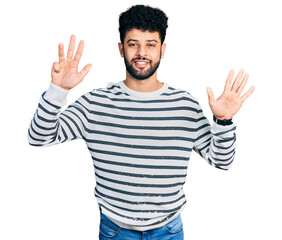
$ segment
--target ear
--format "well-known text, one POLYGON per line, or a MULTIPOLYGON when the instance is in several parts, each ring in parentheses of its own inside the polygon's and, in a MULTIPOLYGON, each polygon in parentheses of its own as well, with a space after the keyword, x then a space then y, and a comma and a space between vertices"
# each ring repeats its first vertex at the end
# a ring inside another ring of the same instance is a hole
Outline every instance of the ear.
POLYGON ((164 56, 164 55, 166 48, 166 43, 163 43, 161 47, 162 52, 161 57, 162 59, 164 56))
POLYGON ((118 44, 118 46, 121 57, 124 57, 123 50, 123 45, 120 41, 118 44))

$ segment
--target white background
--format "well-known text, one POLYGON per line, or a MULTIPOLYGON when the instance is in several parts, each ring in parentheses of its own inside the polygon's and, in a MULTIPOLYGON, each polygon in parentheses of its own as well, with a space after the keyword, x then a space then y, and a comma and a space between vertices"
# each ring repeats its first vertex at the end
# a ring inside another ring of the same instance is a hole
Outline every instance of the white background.
POLYGON ((166 39, 167 51, 158 71, 158 76, 161 81, 186 90, 198 99, 207 117, 212 121, 212 115, 208 105, 206 87, 210 85, 217 97, 221 94, 228 72, 232 67, 237 73, 242 67, 251 75, 246 90, 255 85, 256 89, 252 96, 248 99, 234 119, 237 124, 237 151, 233 167, 228 171, 222 171, 212 167, 195 153, 191 157, 185 189, 188 204, 182 213, 185 239, 197 240, 282 239, 281 154, 281 101, 282 39, 281 32, 282 18, 280 1, 241 0, 149 1, 122 0, 118 1, 70 0, 58 0, 40 1, 30 0, 1 3, 0 11, 1 33, 0 41, 1 81, 0 95, 1 113, 0 210, 0 239, 7 240, 17 239, 42 240, 83 239, 88 240, 98 239, 99 212, 94 193, 95 181, 92 160, 84 142, 79 140, 47 148, 34 148, 27 143, 27 131, 41 94, 49 87, 51 65, 57 58, 57 45, 62 41, 67 48, 71 33, 75 34, 78 40, 85 39, 85 48, 80 67, 92 62, 93 66, 83 82, 70 92, 67 106, 79 97, 94 88, 104 87, 110 82, 117 82, 124 79, 125 75, 124 63, 118 52, 118 15, 134 4, 141 3, 161 8, 169 17, 169 25, 166 39))

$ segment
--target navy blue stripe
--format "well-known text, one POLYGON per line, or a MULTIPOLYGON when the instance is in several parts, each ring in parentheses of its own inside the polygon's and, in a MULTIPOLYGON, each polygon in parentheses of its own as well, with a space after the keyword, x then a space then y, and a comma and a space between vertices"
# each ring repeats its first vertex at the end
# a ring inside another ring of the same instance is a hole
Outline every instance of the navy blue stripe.
MULTIPOLYGON (((211 158, 212 162, 216 162, 214 161, 221 162, 226 162, 233 158, 235 154, 235 150, 234 148, 233 153, 229 158, 223 159, 216 158, 211 156, 211 158)), ((222 164, 223 165, 221 166, 226 166, 230 164, 230 163, 226 164, 222 164)), ((220 164, 215 163, 215 164, 220 165, 222 165, 220 164)))
POLYGON ((163 126, 158 127, 156 126, 137 126, 125 125, 113 123, 99 121, 91 120, 89 118, 89 123, 103 126, 107 126, 119 128, 132 129, 152 130, 174 130, 191 132, 195 132, 197 130, 193 128, 174 126, 167 126, 169 127, 163 126))
MULTIPOLYGON (((120 214, 112 210, 100 203, 99 202, 99 206, 101 206, 111 212, 115 214, 116 215, 120 216, 124 218, 133 219, 136 221, 142 221, 140 222, 152 219, 150 218, 143 218, 131 217, 120 214)), ((149 225, 138 225, 139 227, 142 226, 142 227, 149 226, 161 223, 165 221, 169 218, 173 216, 174 215, 176 214, 174 213, 170 214, 172 215, 167 216, 162 220, 161 220, 149 225)))
POLYGON ((217 140, 217 143, 227 143, 225 142, 235 141, 236 140, 236 136, 233 136, 233 137, 222 139, 224 140, 217 140))
POLYGON ((235 153, 233 156, 232 162, 231 160, 229 163, 223 164, 225 163, 220 164, 218 163, 214 163, 215 166, 219 167, 226 166, 227 167, 232 164, 232 163, 234 159, 235 153))
POLYGON ((30 132, 30 129, 28 129, 28 134, 31 139, 38 142, 44 142, 47 140, 39 139, 38 139, 32 136, 30 132))
POLYGON ((184 182, 179 182, 171 184, 146 184, 136 183, 121 181, 108 178, 100 175, 96 172, 95 171, 95 175, 99 178, 104 180, 105 181, 112 183, 120 184, 121 185, 137 187, 152 188, 169 188, 179 186, 184 184, 184 182))
MULTIPOLYGON (((52 131, 56 129, 56 126, 50 127, 49 128, 41 126, 40 123, 39 125, 35 119, 35 116, 33 119, 33 122, 36 126, 37 127, 40 129, 47 131, 52 131)), ((37 118, 38 116, 38 114, 36 113, 37 118)))
POLYGON ((186 106, 174 107, 154 108, 134 108, 117 106, 110 104, 101 103, 96 101, 89 100, 84 94, 82 97, 82 98, 90 104, 95 105, 101 106, 106 108, 123 110, 128 111, 139 111, 137 112, 144 111, 148 112, 155 111, 171 111, 182 110, 186 110, 195 112, 199 111, 195 108, 190 107, 186 106))
POLYGON ((203 150, 209 148, 210 144, 211 138, 209 138, 202 144, 207 143, 204 147, 198 149, 198 151, 202 152, 203 150))
MULTIPOLYGON (((114 98, 110 97, 107 95, 101 95, 97 93, 93 92, 88 93, 92 96, 94 96, 100 98, 106 98, 114 102, 128 102, 145 103, 163 103, 168 102, 168 103, 181 101, 185 101, 192 102, 196 104, 198 104, 198 102, 190 98, 186 97, 181 97, 173 99, 164 99, 146 100, 138 100, 126 98, 114 98)), ((109 93, 113 94, 111 91, 104 91, 102 92, 109 93)), ((182 92, 175 92, 177 93, 170 94, 168 95, 172 95, 180 93, 182 92)), ((117 93, 116 93, 113 95, 117 95, 117 93)), ((163 94, 166 95, 168 94, 163 94)))
POLYGON ((58 120, 56 119, 52 119, 54 120, 47 119, 43 117, 38 114, 37 113, 37 118, 42 121, 49 123, 54 123, 58 120))
POLYGON ((216 148, 226 150, 226 149, 230 149, 235 143, 237 141, 234 140, 231 144, 231 145, 226 147, 222 146, 216 144, 214 140, 213 139, 213 144, 216 148))
MULTIPOLYGON (((123 172, 111 170, 99 167, 98 166, 94 164, 94 168, 100 171, 107 172, 112 174, 126 176, 140 178, 166 178, 164 179, 171 178, 184 178, 188 175, 187 174, 177 175, 158 175, 140 174, 136 174, 127 172, 123 172)), ((103 160, 99 159, 93 157, 93 161, 95 158, 95 161, 105 163, 108 163, 103 160)))
POLYGON ((183 137, 173 136, 158 136, 134 135, 119 134, 119 133, 108 132, 95 130, 91 130, 86 128, 85 130, 89 133, 94 134, 105 135, 118 137, 122 138, 135 139, 141 139, 156 140, 160 140, 167 141, 165 140, 171 141, 176 140, 181 141, 194 142, 194 139, 192 138, 183 137))
POLYGON ((199 136, 198 137, 195 141, 198 141, 203 138, 211 134, 211 133, 212 132, 208 131, 199 136))
POLYGON ((44 97, 46 93, 46 90, 42 95, 42 99, 48 104, 53 107, 59 110, 61 107, 53 104, 49 102, 49 101, 44 98, 44 97))
POLYGON ((232 150, 226 153, 217 152, 213 150, 213 153, 217 156, 225 156, 230 154, 233 153, 234 149, 232 149, 232 150))
POLYGON ((215 133, 214 136, 218 136, 228 133, 232 131, 235 131, 236 130, 236 126, 232 127, 234 128, 221 132, 215 133))
POLYGON ((165 156, 144 155, 140 155, 130 154, 115 152, 111 151, 107 151, 98 149, 93 149, 89 147, 88 146, 89 151, 96 153, 100 153, 108 155, 112 155, 125 157, 134 158, 151 159, 161 160, 161 161, 166 159, 171 160, 179 160, 188 161, 189 159, 189 157, 187 158, 188 157, 170 156, 165 156))
POLYGON ((192 149, 190 148, 174 146, 169 146, 161 145, 163 146, 149 145, 140 145, 126 144, 115 142, 106 141, 90 139, 84 139, 88 142, 86 143, 92 143, 105 145, 123 147, 128 148, 139 149, 143 149, 160 150, 174 150, 187 151, 191 151, 192 149))
POLYGON ((70 110, 69 108, 68 110, 64 111, 66 112, 61 114, 66 117, 74 124, 76 128, 79 133, 79 135, 83 138, 84 138, 84 134, 82 133, 80 128, 75 120, 65 113, 68 112, 69 112, 76 116, 81 123, 82 123, 82 121, 78 115, 70 110))
POLYGON ((56 112, 51 112, 49 111, 45 108, 39 103, 38 106, 39 110, 40 109, 46 113, 53 116, 57 116, 59 114, 56 112))
MULTIPOLYGON (((182 121, 195 122, 198 121, 194 118, 184 116, 180 116, 162 117, 142 117, 129 115, 123 116, 125 115, 110 114, 112 113, 102 112, 98 111, 90 110, 83 105, 83 104, 78 101, 76 103, 80 105, 89 113, 95 115, 104 116, 121 119, 131 120, 135 120, 154 121, 164 121, 168 120, 173 121, 181 120, 182 121)), ((71 107, 78 108, 77 106, 73 105, 71 105, 71 107)))
POLYGON ((54 132, 50 134, 43 134, 38 132, 33 128, 32 124, 30 124, 30 128, 32 132, 39 136, 46 137, 52 136, 56 134, 56 132, 54 132))
POLYGON ((97 185, 105 189, 122 194, 134 196, 143 197, 166 197, 173 196, 178 194, 179 190, 175 192, 169 193, 149 193, 131 192, 122 190, 114 188, 109 187, 98 182, 96 182, 97 185))
POLYGON ((185 196, 184 194, 178 198, 172 201, 163 201, 159 202, 141 201, 130 201, 125 198, 119 198, 108 195, 101 192, 96 188, 95 187, 95 191, 100 195, 95 195, 99 197, 101 196, 105 198, 117 201, 128 204, 135 205, 152 205, 159 206, 172 204, 179 201, 183 198, 185 198, 185 196))
MULTIPOLYGON (((112 204, 109 202, 106 203, 112 206, 112 207, 120 209, 124 211, 140 213, 168 213, 175 212, 181 208, 186 202, 186 199, 181 205, 177 207, 172 209, 160 210, 153 209, 149 210, 136 210, 132 208, 126 208, 118 206, 114 204, 112 204)), ((139 224, 138 226, 140 227, 139 224)))
POLYGON ((201 129, 209 127, 208 128, 209 131, 210 129, 210 125, 211 124, 208 123, 204 124, 200 126, 197 128, 196 127, 196 131, 200 131, 201 129))
POLYGON ((69 124, 65 119, 61 118, 60 118, 66 125, 71 133, 72 133, 73 137, 73 139, 76 139, 77 137, 75 133, 69 124))
POLYGON ((141 168, 158 169, 187 169, 187 166, 173 166, 155 165, 151 165, 137 164, 127 163, 111 161, 107 160, 103 160, 92 156, 92 159, 95 161, 100 162, 106 164, 121 166, 131 167, 136 168, 141 168))

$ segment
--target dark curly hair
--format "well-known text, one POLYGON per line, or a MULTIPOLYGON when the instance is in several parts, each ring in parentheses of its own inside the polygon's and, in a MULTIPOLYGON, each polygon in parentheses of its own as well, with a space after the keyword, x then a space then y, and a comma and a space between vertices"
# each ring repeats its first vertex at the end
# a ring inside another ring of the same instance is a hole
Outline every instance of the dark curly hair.
POLYGON ((162 45, 165 39, 166 31, 168 26, 167 22, 168 18, 165 13, 161 10, 157 8, 153 8, 149 6, 139 5, 135 5, 128 9, 124 12, 120 14, 119 19, 119 25, 120 39, 122 44, 123 44, 127 32, 134 28, 144 31, 149 30, 147 31, 154 32, 159 32, 162 45))

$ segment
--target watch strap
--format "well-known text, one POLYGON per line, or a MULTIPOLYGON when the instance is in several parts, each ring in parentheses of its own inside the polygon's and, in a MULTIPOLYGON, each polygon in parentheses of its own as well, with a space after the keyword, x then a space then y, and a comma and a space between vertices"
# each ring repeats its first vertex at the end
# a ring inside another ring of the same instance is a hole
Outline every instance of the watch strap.
POLYGON ((233 118, 229 119, 217 119, 213 114, 213 118, 214 122, 220 125, 223 125, 224 126, 233 124, 232 119, 233 118))

